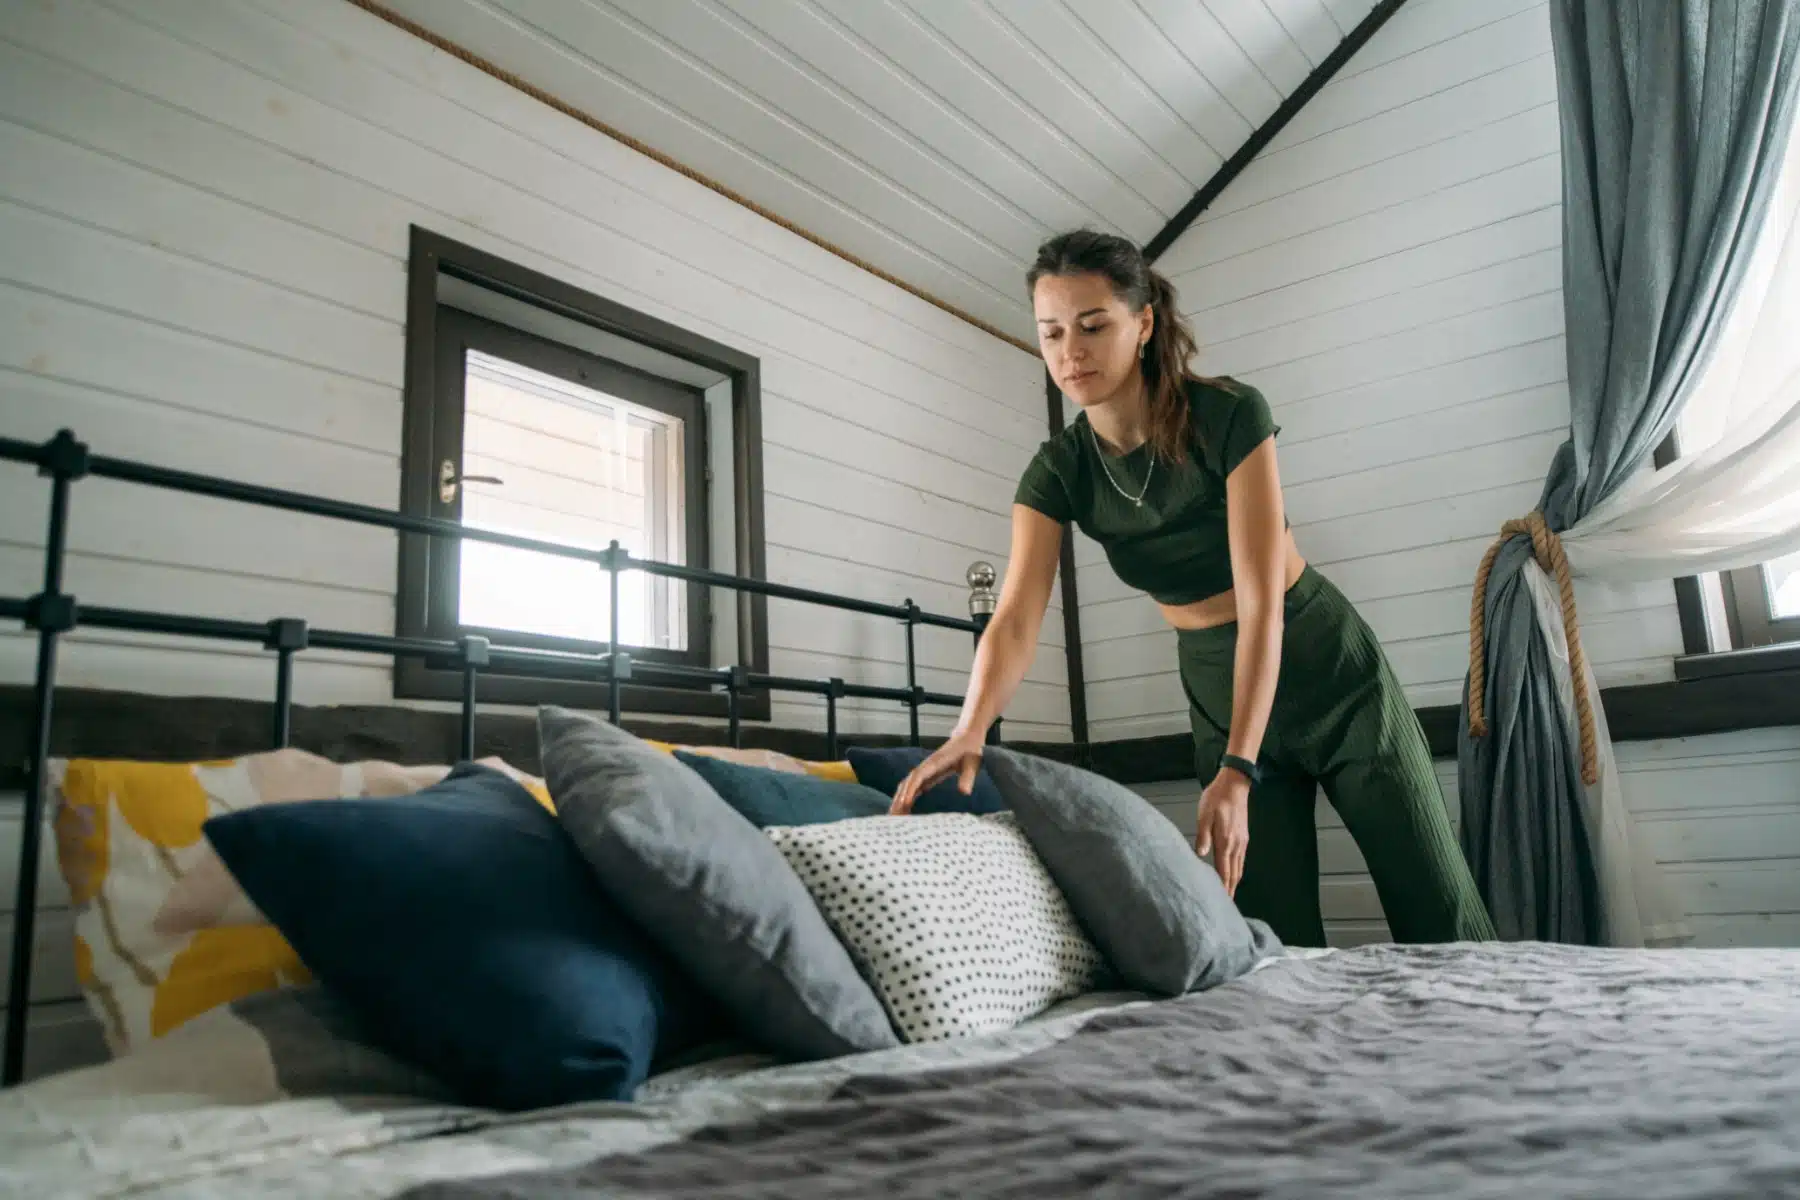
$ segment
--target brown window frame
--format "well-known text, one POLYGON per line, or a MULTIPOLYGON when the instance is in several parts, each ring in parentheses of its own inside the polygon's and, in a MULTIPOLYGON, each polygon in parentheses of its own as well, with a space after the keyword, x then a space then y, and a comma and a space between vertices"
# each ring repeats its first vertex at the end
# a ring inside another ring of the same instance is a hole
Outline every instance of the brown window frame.
MULTIPOLYGON (((447 275, 708 369, 730 381, 735 574, 767 578, 763 526, 759 359, 627 307, 416 226, 411 231, 400 509, 408 514, 461 519, 461 488, 448 504, 439 496, 441 462, 461 462, 465 348, 472 347, 573 382, 586 382, 684 419, 688 565, 711 568, 708 440, 700 391, 441 303, 439 277, 447 275)), ((463 625, 456 619, 461 543, 409 533, 400 537, 396 624, 399 636, 450 640, 468 633, 486 636, 497 645, 602 653, 606 645, 463 625)), ((533 705, 547 703, 597 710, 607 707, 607 685, 594 680, 562 678, 492 667, 483 671, 480 687, 483 702, 533 705)), ((623 709, 632 713, 724 717, 728 712, 725 694, 703 688, 632 683, 622 689, 623 709)), ((671 583, 688 591, 688 647, 684 650, 626 647, 637 662, 714 666, 711 588, 671 583)), ((461 697, 461 673, 454 664, 403 656, 395 660, 395 698, 447 700, 461 697)), ((766 598, 736 595, 738 662, 755 673, 769 671, 766 598)), ((740 716, 752 720, 769 719, 769 695, 759 691, 740 695, 740 716)))

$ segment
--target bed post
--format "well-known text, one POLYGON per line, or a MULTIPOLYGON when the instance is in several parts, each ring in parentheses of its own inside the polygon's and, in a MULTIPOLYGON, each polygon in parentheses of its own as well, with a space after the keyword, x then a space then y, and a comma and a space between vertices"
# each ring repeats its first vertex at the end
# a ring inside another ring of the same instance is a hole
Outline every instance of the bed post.
POLYGON ((835 761, 839 758, 838 702, 845 694, 845 684, 843 679, 834 676, 828 681, 826 693, 826 759, 835 761))
POLYGON ((904 601, 905 659, 909 697, 909 744, 914 747, 921 745, 920 708, 923 699, 917 677, 916 656, 916 631, 920 609, 910 597, 904 601))
MULTIPOLYGON (((974 642, 978 646, 995 612, 997 605, 997 595, 994 589, 998 575, 992 564, 978 560, 968 568, 965 579, 970 589, 968 604, 971 620, 975 627, 974 642)), ((1000 721, 997 717, 987 736, 987 744, 1000 745, 1000 721)))
POLYGON ((724 682, 727 699, 728 731, 728 744, 734 749, 741 748, 741 698, 751 685, 749 668, 741 664, 733 664, 724 670, 724 682))
POLYGON ((618 540, 612 540, 605 554, 603 567, 608 573, 609 602, 608 687, 609 721, 616 726, 621 723, 621 687, 622 683, 620 650, 619 573, 623 565, 622 558, 623 554, 618 540))
POLYGON ((478 675, 480 669, 490 664, 490 642, 488 638, 476 635, 466 635, 461 639, 459 655, 462 678, 460 739, 460 755, 463 761, 473 761, 475 757, 475 729, 478 675))
POLYGON ((277 653, 276 690, 273 716, 272 741, 275 749, 285 749, 290 745, 293 663, 295 654, 309 646, 309 628, 304 620, 293 618, 279 618, 269 622, 264 647, 277 653))
POLYGON ((71 484, 88 473, 89 448, 64 429, 42 448, 38 472, 53 478, 44 561, 44 590, 30 601, 25 624, 39 632, 33 703, 33 730, 23 808, 3 1062, 0 1066, 0 1085, 11 1086, 22 1080, 34 941, 46 771, 49 752, 59 637, 78 624, 76 598, 62 592, 71 484))

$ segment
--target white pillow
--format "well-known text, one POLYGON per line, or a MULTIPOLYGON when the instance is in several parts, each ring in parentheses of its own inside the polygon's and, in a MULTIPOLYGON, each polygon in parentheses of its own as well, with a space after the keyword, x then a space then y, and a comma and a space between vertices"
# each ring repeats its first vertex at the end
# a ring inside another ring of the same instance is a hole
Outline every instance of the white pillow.
POLYGON ((766 832, 792 866, 883 1003, 899 1034, 908 1042, 930 1041, 1008 1029, 1067 997, 1093 990, 1105 970, 1103 957, 1076 922, 1068 904, 1009 813, 989 815, 947 814, 866 817, 821 824, 767 828, 766 832))

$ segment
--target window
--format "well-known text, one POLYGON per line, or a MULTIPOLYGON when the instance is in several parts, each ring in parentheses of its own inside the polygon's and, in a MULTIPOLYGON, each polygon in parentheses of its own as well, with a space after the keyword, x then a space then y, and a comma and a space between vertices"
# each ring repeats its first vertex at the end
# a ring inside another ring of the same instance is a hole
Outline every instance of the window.
POLYGON ((1721 578, 1732 645, 1740 649, 1786 642, 1800 642, 1800 553, 1756 567, 1727 573, 1721 578))
MULTIPOLYGON (((635 558, 762 575, 758 370, 756 360, 584 292, 415 228, 410 278, 402 509, 480 529, 601 551, 615 540, 635 558)), ((399 624, 402 635, 442 639, 481 634, 498 646, 604 652, 612 623, 608 574, 593 563, 475 541, 407 535, 401 545, 399 624)), ((766 614, 759 599, 628 570, 619 577, 619 641, 638 663, 767 668, 766 614), (720 625, 714 611, 738 617, 720 625)), ((481 695, 489 701, 603 706, 604 686, 590 679, 532 677, 494 667, 483 673, 481 695)), ((723 714, 724 697, 699 689, 638 684, 625 689, 625 706, 636 712, 723 714)), ((449 699, 460 692, 454 665, 402 658, 396 669, 396 696, 449 699)), ((766 716, 767 697, 748 697, 744 715, 766 716)))
MULTIPOLYGON (((636 558, 707 566, 702 392, 643 375, 595 356, 541 340, 451 309, 438 320, 442 387, 462 394, 445 397, 462 422, 447 421, 438 472, 443 513, 471 527, 597 550, 616 540, 636 558)), ((602 644, 610 635, 610 594, 605 573, 579 561, 470 540, 441 555, 443 628, 482 633, 497 641, 602 644)), ((641 658, 652 648, 677 661, 707 663, 709 646, 704 590, 683 585, 635 571, 620 578, 620 637, 641 658)))

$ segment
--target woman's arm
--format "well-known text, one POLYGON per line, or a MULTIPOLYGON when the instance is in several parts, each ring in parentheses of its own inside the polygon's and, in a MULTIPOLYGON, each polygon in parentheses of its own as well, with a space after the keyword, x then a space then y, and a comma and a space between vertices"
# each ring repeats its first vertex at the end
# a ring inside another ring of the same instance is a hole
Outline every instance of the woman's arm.
POLYGON ((961 714, 948 741, 919 765, 897 789, 891 812, 908 813, 918 794, 955 772, 965 795, 972 789, 986 735, 1013 696, 1034 658, 1060 555, 1063 527, 1043 514, 1024 505, 1014 505, 1010 557, 995 612, 979 642, 961 714))
MULTIPOLYGON (((1227 516, 1237 622, 1236 656, 1234 666, 1232 720, 1225 753, 1256 762, 1265 735, 1277 685, 1281 656, 1286 570, 1286 527, 1273 438, 1267 438, 1241 462, 1227 478, 1227 516)), ((1195 846, 1200 854, 1210 853, 1228 892, 1234 893, 1241 876, 1248 839, 1249 778, 1230 768, 1220 770, 1202 792, 1195 846)))
POLYGON ((1238 628, 1231 727, 1226 752, 1256 762, 1275 696, 1281 656, 1287 556, 1286 524, 1273 438, 1264 440, 1227 478, 1228 527, 1238 628))

